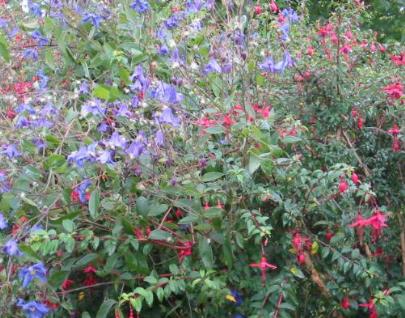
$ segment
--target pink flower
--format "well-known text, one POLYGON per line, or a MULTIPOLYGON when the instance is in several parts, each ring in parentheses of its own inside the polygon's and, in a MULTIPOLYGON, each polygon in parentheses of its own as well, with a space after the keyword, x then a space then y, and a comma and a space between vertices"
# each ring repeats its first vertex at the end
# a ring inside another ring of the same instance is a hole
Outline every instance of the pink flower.
POLYGON ((277 269, 277 266, 273 264, 267 262, 267 260, 265 256, 262 256, 262 257, 259 263, 252 263, 248 266, 261 269, 261 275, 263 287, 265 284, 266 278, 266 274, 268 269, 274 270, 277 269))
POLYGON ((364 217, 360 214, 358 214, 358 215, 353 223, 349 225, 351 227, 355 227, 362 228, 369 225, 369 223, 368 219, 362 218, 364 217))
POLYGON ((350 308, 350 300, 348 296, 345 296, 341 301, 341 307, 346 310, 346 309, 350 308))
POLYGON ((192 255, 192 250, 193 244, 191 241, 187 241, 185 242, 181 242, 179 247, 177 248, 179 249, 177 253, 178 253, 179 263, 183 262, 184 258, 188 256, 192 255))
POLYGON ((404 66, 405 64, 405 52, 401 52, 400 55, 393 55, 391 56, 391 60, 395 65, 400 66, 404 66))
POLYGON ((392 128, 388 130, 388 133, 392 134, 393 136, 397 136, 399 134, 401 130, 399 128, 397 124, 394 124, 392 128))
POLYGON ((354 172, 353 172, 351 176, 351 180, 352 180, 354 184, 358 185, 360 183, 358 175, 354 172))
POLYGON ((260 15, 262 12, 262 7, 260 5, 256 5, 258 6, 255 6, 255 13, 256 15, 260 15))
POLYGON ((273 0, 271 0, 270 7, 270 8, 273 13, 277 13, 279 10, 279 9, 275 1, 273 0))
POLYGON ((398 83, 393 83, 388 85, 384 87, 383 91, 392 99, 399 99, 402 97, 403 93, 403 87, 402 83, 396 82, 398 83))
POLYGON ((340 193, 343 193, 347 191, 349 187, 348 183, 342 178, 340 179, 342 180, 340 180, 338 188, 340 193))

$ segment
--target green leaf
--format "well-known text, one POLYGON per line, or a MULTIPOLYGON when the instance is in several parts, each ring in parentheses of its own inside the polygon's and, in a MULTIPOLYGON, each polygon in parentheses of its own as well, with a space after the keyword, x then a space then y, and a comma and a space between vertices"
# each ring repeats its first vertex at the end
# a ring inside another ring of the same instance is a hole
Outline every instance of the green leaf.
POLYGON ((167 209, 170 207, 166 204, 154 204, 150 207, 149 211, 148 216, 157 216, 162 214, 167 211, 167 209))
POLYGON ((131 298, 130 300, 131 304, 135 310, 135 311, 139 313, 142 309, 142 299, 141 297, 137 297, 135 298, 131 298))
POLYGON ((76 269, 77 268, 83 267, 88 264, 95 260, 98 256, 96 253, 91 253, 82 257, 75 263, 73 267, 76 269))
POLYGON ((199 217, 193 214, 190 214, 185 217, 179 220, 178 224, 189 224, 195 222, 197 222, 199 219, 199 217))
POLYGON ((100 193, 98 189, 94 189, 96 190, 92 191, 89 202, 89 212, 92 219, 96 219, 98 216, 98 212, 100 204, 100 193))
POLYGON ((251 156, 250 154, 248 169, 250 174, 252 174, 260 167, 261 163, 260 159, 256 156, 252 154, 251 156))
POLYGON ((110 91, 106 87, 99 85, 97 86, 96 86, 92 93, 93 96, 107 101, 110 99, 110 91))
POLYGON ((66 219, 67 220, 63 220, 62 224, 65 230, 70 233, 73 232, 74 228, 74 222, 72 220, 66 219))
POLYGON ((170 240, 172 238, 171 234, 165 231, 159 229, 155 229, 157 230, 152 231, 149 236, 149 239, 154 240, 170 240))
POLYGON ((224 129, 223 127, 218 125, 219 126, 215 126, 204 129, 206 130, 204 131, 210 134, 220 134, 224 133, 224 129))
POLYGON ((207 182, 213 181, 218 179, 224 176, 224 174, 220 172, 208 172, 202 176, 202 181, 207 182))
POLYGON ((0 36, 0 56, 7 62, 11 61, 10 60, 10 54, 8 44, 6 39, 1 33, 0 36))
POLYGON ((204 264, 206 268, 213 268, 214 261, 213 257, 213 253, 212 248, 206 237, 200 237, 198 246, 200 255, 204 264))
POLYGON ((66 162, 65 156, 57 154, 51 154, 46 160, 44 164, 45 168, 49 170, 50 169, 57 169, 63 166, 66 162))
POLYGON ((108 315, 113 305, 116 304, 116 301, 111 299, 106 299, 102 304, 99 309, 97 313, 96 318, 106 318, 108 315))
POLYGON ((147 198, 140 196, 142 197, 137 198, 136 203, 136 209, 138 213, 145 216, 148 214, 149 210, 149 201, 147 198))

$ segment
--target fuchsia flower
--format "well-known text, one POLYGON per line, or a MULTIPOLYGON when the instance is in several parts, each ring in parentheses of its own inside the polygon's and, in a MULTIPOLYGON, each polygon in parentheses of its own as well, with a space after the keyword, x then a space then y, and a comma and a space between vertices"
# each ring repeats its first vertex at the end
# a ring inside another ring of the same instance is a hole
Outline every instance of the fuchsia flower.
POLYGON ((392 99, 399 99, 402 97, 403 93, 403 87, 402 83, 396 82, 398 83, 393 83, 388 85, 384 87, 383 91, 392 99))
POLYGON ((376 209, 371 217, 367 218, 363 218, 363 217, 360 213, 356 218, 356 219, 353 223, 348 226, 353 227, 355 227, 361 229, 370 226, 372 230, 372 238, 373 242, 377 241, 380 236, 381 236, 383 228, 387 227, 388 225, 386 224, 387 216, 378 209, 376 209))
POLYGON ((346 310, 346 309, 350 308, 350 300, 348 296, 345 296, 341 301, 341 307, 346 310))
POLYGON ((256 15, 260 15, 262 12, 262 7, 260 5, 256 5, 258 6, 255 6, 255 13, 256 15))
POLYGON ((368 219, 363 218, 362 214, 358 214, 354 222, 349 225, 351 227, 364 228, 364 227, 369 225, 369 223, 368 219))
POLYGON ((392 134, 393 136, 397 136, 400 132, 401 131, 397 124, 394 124, 392 128, 388 130, 388 133, 392 134))
POLYGON ((265 285, 267 272, 268 269, 274 270, 277 269, 277 266, 273 264, 267 262, 267 260, 265 256, 262 256, 260 262, 258 263, 253 263, 249 264, 250 267, 259 268, 261 271, 261 277, 263 286, 265 285))
POLYGON ((360 307, 363 307, 368 309, 369 313, 369 318, 378 318, 378 314, 374 301, 375 300, 371 298, 368 303, 359 304, 360 307))
POLYGON ((270 4, 270 8, 273 13, 277 13, 279 10, 279 9, 275 1, 273 0, 271 0, 270 4))
POLYGON ((182 261, 183 263, 184 258, 193 254, 192 253, 193 242, 189 241, 185 241, 187 242, 180 242, 180 246, 178 248, 178 256, 180 264, 182 261))
POLYGON ((401 52, 400 55, 393 55, 391 56, 391 60, 395 65, 400 66, 404 66, 405 64, 405 51, 403 52, 401 52))
POLYGON ((358 185, 360 183, 358 175, 354 172, 353 172, 351 176, 351 179, 355 185, 358 185))
POLYGON ((340 193, 343 193, 347 191, 349 187, 348 183, 342 178, 341 177, 338 188, 340 193))

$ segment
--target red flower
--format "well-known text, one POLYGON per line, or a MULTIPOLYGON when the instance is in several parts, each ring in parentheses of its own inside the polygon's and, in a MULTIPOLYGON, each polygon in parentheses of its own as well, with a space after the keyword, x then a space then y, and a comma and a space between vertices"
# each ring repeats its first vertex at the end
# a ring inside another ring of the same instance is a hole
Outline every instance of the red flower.
POLYGON ((326 240, 329 242, 330 242, 330 241, 334 235, 333 233, 328 230, 327 231, 325 235, 326 240))
POLYGON ((343 193, 347 191, 349 187, 348 183, 342 178, 340 179, 342 180, 340 180, 338 188, 340 193, 343 193))
POLYGON ((248 266, 261 269, 261 275, 262 283, 264 286, 266 279, 266 274, 268 269, 272 269, 273 270, 277 269, 277 266, 273 264, 267 262, 267 260, 265 256, 262 256, 262 257, 259 263, 252 263, 248 266))
POLYGON ((340 53, 344 54, 345 55, 346 55, 352 52, 352 47, 348 44, 347 43, 340 49, 340 53))
POLYGON ((391 58, 392 62, 398 66, 404 66, 405 64, 405 52, 401 52, 400 55, 395 55, 391 56, 391 58))
POLYGON ((350 308, 350 301, 348 296, 345 296, 341 301, 341 307, 346 310, 346 309, 350 308))
POLYGON ((397 136, 394 136, 393 142, 392 144, 392 148, 393 152, 399 152, 401 148, 400 143, 400 142, 397 136))
POLYGON ((298 254, 297 255, 297 262, 301 265, 305 264, 305 255, 304 253, 300 253, 298 254))
POLYGON ((222 209, 224 209, 224 206, 220 200, 217 200, 217 208, 222 209))
POLYGON ((270 8, 273 13, 277 13, 279 10, 279 9, 275 1, 273 0, 271 0, 270 7, 270 8))
POLYGON ((397 124, 394 124, 392 128, 388 130, 388 133, 392 134, 393 136, 397 136, 401 131, 398 126, 397 124))
POLYGON ((188 256, 192 255, 192 250, 193 244, 191 241, 188 241, 184 242, 180 242, 180 246, 178 248, 178 256, 180 264, 182 261, 183 263, 184 258, 188 256))
POLYGON ((205 116, 206 117, 200 118, 202 119, 197 120, 196 124, 199 126, 206 128, 212 127, 213 126, 217 123, 216 120, 212 120, 205 116))
POLYGON ((69 279, 65 279, 67 280, 64 280, 61 286, 62 291, 63 290, 67 290, 71 288, 70 287, 74 284, 74 281, 69 279))
POLYGON ((357 125, 359 129, 362 129, 363 125, 363 121, 364 122, 362 117, 358 117, 357 121, 357 125))
POLYGON ((10 108, 7 108, 6 114, 7 118, 11 120, 15 118, 16 114, 16 113, 13 108, 9 107, 10 108))
POLYGON ((309 56, 313 56, 315 52, 315 49, 311 46, 310 45, 307 49, 306 54, 309 56))
POLYGON ((388 226, 386 223, 386 215, 381 212, 380 210, 376 210, 373 214, 373 216, 368 219, 369 224, 372 228, 372 237, 373 241, 375 241, 381 236, 383 228, 388 226))
POLYGON ((95 285, 97 282, 96 278, 92 275, 91 276, 87 276, 83 283, 85 286, 89 287, 95 285))
POLYGON ((96 273, 97 270, 90 264, 91 265, 89 265, 85 268, 84 268, 83 272, 87 274, 92 274, 96 273))
POLYGON ((349 225, 351 227, 355 227, 362 228, 369 225, 369 220, 364 218, 362 218, 364 217, 360 214, 359 213, 354 222, 349 225))
POLYGON ((361 307, 367 308, 369 312, 369 318, 378 318, 378 313, 376 309, 376 307, 374 303, 374 300, 371 298, 368 303, 360 304, 358 305, 361 307))
POLYGON ((358 185, 360 183, 358 175, 354 172, 353 172, 351 176, 351 180, 352 180, 354 184, 358 185))
POLYGON ((49 309, 54 310, 58 308, 59 306, 59 304, 55 303, 52 302, 48 300, 44 300, 43 302, 49 309))
POLYGON ((73 190, 71 193, 70 198, 73 203, 78 203, 80 200, 79 196, 79 192, 77 190, 73 190))
POLYGON ((396 82, 398 83, 393 83, 388 85, 384 87, 383 91, 392 99, 399 99, 402 97, 403 93, 403 87, 402 83, 396 82))
POLYGON ((208 201, 204 203, 204 210, 206 210, 210 209, 210 205, 209 205, 208 201))
POLYGON ((229 115, 225 115, 223 119, 223 125, 227 128, 228 128, 235 124, 235 122, 229 115))
POLYGON ((260 15, 262 12, 262 7, 260 5, 256 5, 258 6, 255 6, 255 14, 260 15))
POLYGON ((352 117, 355 118, 358 116, 358 112, 356 108, 353 108, 351 112, 352 117))

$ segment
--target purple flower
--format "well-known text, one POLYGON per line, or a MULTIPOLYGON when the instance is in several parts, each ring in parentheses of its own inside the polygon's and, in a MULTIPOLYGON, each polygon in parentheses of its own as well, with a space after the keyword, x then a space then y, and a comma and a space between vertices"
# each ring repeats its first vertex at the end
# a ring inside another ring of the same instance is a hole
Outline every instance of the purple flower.
POLYGON ((284 53, 283 59, 283 63, 285 68, 293 67, 295 64, 289 52, 286 50, 284 53))
POLYGON ((165 45, 161 45, 158 50, 158 54, 165 56, 166 55, 169 53, 169 50, 167 46, 165 45))
POLYGON ((153 88, 150 92, 150 96, 155 99, 157 99, 164 103, 173 104, 177 104, 181 102, 183 100, 184 96, 181 94, 176 92, 176 90, 175 86, 161 82, 159 82, 156 87, 153 88))
POLYGON ((131 75, 130 80, 134 83, 130 85, 130 87, 133 91, 140 92, 144 92, 149 86, 150 82, 145 76, 143 69, 141 65, 138 65, 135 69, 134 73, 131 75))
POLYGON ((281 39, 284 42, 288 40, 289 38, 289 36, 290 26, 288 22, 284 23, 280 28, 281 34, 282 32, 281 39))
POLYGON ((54 116, 58 114, 58 109, 56 109, 54 105, 50 103, 48 103, 41 109, 40 114, 43 116, 54 116))
POLYGON ((27 104, 21 104, 16 108, 16 112, 18 113, 27 112, 27 113, 32 115, 36 113, 34 108, 31 105, 27 104))
POLYGON ((34 301, 25 302, 23 299, 19 299, 16 306, 21 307, 21 308, 27 318, 42 318, 46 316, 48 314, 49 310, 44 304, 34 301))
POLYGON ((91 100, 87 103, 82 106, 81 112, 81 116, 84 117, 91 113, 91 114, 95 116, 100 115, 104 115, 106 110, 103 107, 100 100, 96 99, 92 99, 94 100, 91 100))
POLYGON ((39 78, 39 85, 40 89, 43 89, 47 87, 48 82, 49 78, 44 74, 43 70, 39 70, 37 73, 37 75, 39 78))
POLYGON ((85 146, 80 147, 79 150, 72 152, 68 157, 68 163, 70 163, 75 162, 77 166, 82 167, 86 161, 93 161, 96 155, 95 151, 97 144, 98 143, 92 143, 91 145, 85 146))
POLYGON ((164 22, 165 27, 170 30, 176 28, 184 17, 185 17, 184 12, 180 12, 177 12, 170 17, 166 20, 164 22))
POLYGON ((79 199, 81 203, 85 203, 87 202, 86 197, 86 193, 87 189, 91 186, 91 181, 88 179, 86 179, 82 181, 75 189, 79 195, 79 199))
POLYGON ((0 170, 0 193, 5 193, 10 191, 11 187, 10 183, 7 177, 6 173, 0 170))
POLYGON ((133 114, 131 112, 126 104, 120 104, 119 108, 118 109, 114 111, 114 115, 118 117, 120 116, 123 117, 129 117, 133 114))
POLYGON ((7 155, 9 159, 11 159, 17 157, 21 155, 17 148, 18 147, 14 144, 6 144, 8 145, 3 145, 3 149, 1 153, 7 155))
POLYGON ((42 47, 43 46, 47 45, 49 41, 46 37, 44 37, 40 31, 36 30, 31 35, 32 38, 36 41, 38 45, 42 47))
POLYGON ((31 1, 29 3, 29 9, 32 14, 36 16, 41 17, 42 15, 42 11, 40 5, 37 3, 35 3, 31 1))
POLYGON ((9 255, 10 256, 22 256, 23 254, 19 249, 17 242, 13 239, 8 240, 3 247, 3 252, 9 255))
POLYGON ((37 148, 39 152, 40 150, 40 152, 44 150, 47 146, 43 139, 39 138, 36 138, 32 140, 32 142, 37 148))
POLYGON ((29 284, 30 284, 32 280, 37 279, 43 283, 47 282, 46 273, 46 269, 43 263, 39 262, 30 266, 28 266, 21 268, 19 272, 19 277, 21 281, 22 279, 22 286, 23 288, 27 288, 29 284))
POLYGON ((215 73, 221 73, 221 67, 215 59, 211 58, 208 64, 205 65, 204 70, 204 74, 215 73))
POLYGON ((3 29, 7 28, 8 24, 7 20, 6 20, 2 18, 0 18, 0 28, 3 29))
POLYGON ((8 222, 7 220, 2 213, 1 211, 0 214, 0 230, 3 230, 7 228, 8 226, 8 222))
POLYGON ((96 14, 92 13, 85 13, 85 14, 82 21, 85 23, 91 23, 97 30, 100 26, 100 24, 103 19, 102 17, 96 14))
POLYGON ((295 10, 291 8, 286 8, 282 10, 281 14, 286 18, 292 23, 295 23, 299 21, 299 17, 295 10))
POLYGON ((89 85, 87 81, 84 81, 80 84, 79 89, 79 93, 81 94, 85 94, 89 93, 89 85))
POLYGON ((148 1, 144 0, 135 0, 130 6, 131 8, 140 14, 142 14, 146 12, 150 9, 150 5, 149 5, 148 1))
POLYGON ((103 164, 112 164, 114 163, 113 158, 114 152, 110 150, 103 150, 98 152, 98 155, 96 159, 97 161, 103 164))
POLYGON ((157 146, 163 146, 165 143, 165 137, 164 133, 160 130, 158 130, 155 135, 155 142, 157 146))
POLYGON ((158 123, 164 123, 174 126, 172 127, 177 127, 180 125, 180 121, 178 117, 176 117, 171 108, 167 107, 166 107, 160 115, 161 116, 156 116, 156 121, 157 119, 158 123))
POLYGON ((23 57, 26 59, 30 59, 34 61, 37 61, 38 59, 38 53, 37 49, 33 48, 28 48, 23 51, 23 57))
POLYGON ((145 145, 142 141, 138 140, 134 140, 127 149, 126 152, 129 156, 132 159, 137 158, 143 153, 145 149, 145 145))
POLYGON ((127 142, 125 138, 126 137, 121 136, 116 130, 111 136, 109 140, 106 143, 106 145, 114 149, 117 148, 125 148, 127 142))

